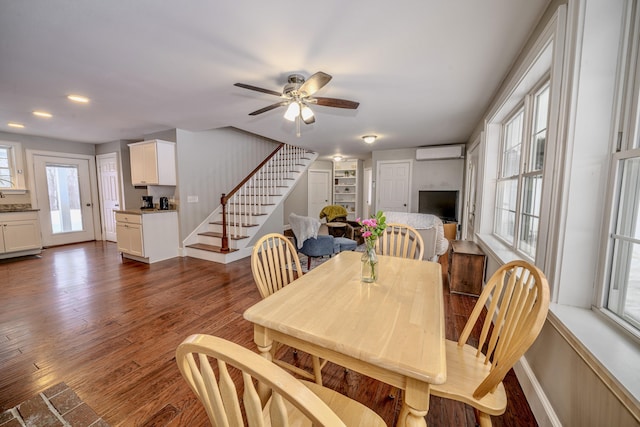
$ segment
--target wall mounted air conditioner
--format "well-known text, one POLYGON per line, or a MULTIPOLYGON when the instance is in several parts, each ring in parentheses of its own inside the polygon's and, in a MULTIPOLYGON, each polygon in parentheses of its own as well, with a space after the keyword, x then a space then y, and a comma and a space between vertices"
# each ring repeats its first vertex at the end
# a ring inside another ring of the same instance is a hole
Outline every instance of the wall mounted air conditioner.
POLYGON ((457 144, 455 145, 449 145, 435 146, 419 148, 416 151, 416 160, 431 160, 454 159, 460 159, 464 157, 464 144, 457 144))

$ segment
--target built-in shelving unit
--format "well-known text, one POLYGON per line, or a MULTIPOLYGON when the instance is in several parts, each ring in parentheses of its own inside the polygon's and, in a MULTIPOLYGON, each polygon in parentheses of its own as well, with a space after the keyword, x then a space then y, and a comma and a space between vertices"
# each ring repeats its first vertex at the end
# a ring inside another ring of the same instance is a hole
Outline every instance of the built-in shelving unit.
POLYGON ((348 212, 348 220, 353 221, 357 218, 359 210, 358 181, 358 160, 346 160, 338 162, 333 162, 334 167, 333 172, 334 179, 333 194, 333 203, 345 207, 348 212))

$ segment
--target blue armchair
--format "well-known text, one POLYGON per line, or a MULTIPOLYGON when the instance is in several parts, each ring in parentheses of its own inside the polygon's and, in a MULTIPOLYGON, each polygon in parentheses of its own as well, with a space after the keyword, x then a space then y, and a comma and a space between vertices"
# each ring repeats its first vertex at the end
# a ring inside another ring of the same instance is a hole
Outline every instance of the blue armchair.
POLYGON ((326 255, 330 256, 340 251, 338 243, 337 251, 335 247, 335 238, 330 235, 318 235, 317 238, 310 238, 304 241, 302 247, 298 249, 298 252, 307 256, 307 270, 310 270, 312 257, 321 257, 326 255))

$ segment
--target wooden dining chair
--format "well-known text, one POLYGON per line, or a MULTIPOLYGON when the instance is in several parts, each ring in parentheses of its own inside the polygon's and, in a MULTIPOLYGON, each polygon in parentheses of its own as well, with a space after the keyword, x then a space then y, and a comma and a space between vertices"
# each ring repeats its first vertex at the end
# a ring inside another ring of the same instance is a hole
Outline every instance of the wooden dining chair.
POLYGON ((214 336, 198 334, 189 336, 177 348, 176 361, 183 376, 204 407, 213 427, 229 426, 236 427, 246 425, 250 427, 298 425, 303 426, 386 426, 383 420, 369 408, 335 391, 313 383, 298 380, 260 355, 229 341, 214 336), (255 382, 266 388, 264 407, 255 382), (234 378, 241 387, 242 399, 241 404, 234 378))
POLYGON ((389 223, 382 234, 376 241, 376 253, 383 255, 387 255, 406 258, 422 260, 424 253, 424 243, 422 237, 415 228, 405 224, 389 223))
MULTIPOLYGON (((251 266, 254 279, 262 298, 266 298, 292 282, 302 275, 301 265, 295 247, 286 236, 276 233, 271 233, 260 238, 253 248, 251 259, 251 266)), ((321 371, 327 361, 321 360, 316 356, 311 355, 313 374, 307 371, 275 357, 277 351, 283 346, 279 343, 274 342, 271 351, 274 363, 297 374, 304 378, 312 380, 321 385, 322 381, 321 371)))
POLYGON ((431 394, 438 396, 459 401, 474 407, 478 424, 483 427, 491 425, 491 415, 501 415, 506 410, 507 398, 502 381, 507 373, 533 343, 541 330, 545 321, 549 305, 549 289, 547 280, 542 272, 536 267, 525 261, 519 260, 506 264, 497 270, 487 282, 457 342, 446 340, 446 353, 447 379, 443 384, 431 385, 431 394), (477 323, 481 328, 477 347, 466 344, 477 323), (477 321, 488 302, 488 308, 483 322, 477 321))

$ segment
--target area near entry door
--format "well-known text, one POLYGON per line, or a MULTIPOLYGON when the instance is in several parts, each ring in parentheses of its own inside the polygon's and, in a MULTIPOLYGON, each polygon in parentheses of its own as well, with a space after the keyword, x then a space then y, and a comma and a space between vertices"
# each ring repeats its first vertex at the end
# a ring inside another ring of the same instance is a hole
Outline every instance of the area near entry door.
POLYGON ((89 158, 71 158, 34 154, 33 161, 37 205, 39 209, 43 246, 59 245, 86 241, 95 240, 93 203, 91 189, 89 158))
POLYGON ((403 160, 399 161, 378 161, 376 185, 378 198, 375 210, 398 212, 409 212, 410 206, 410 198, 411 160, 403 160))

